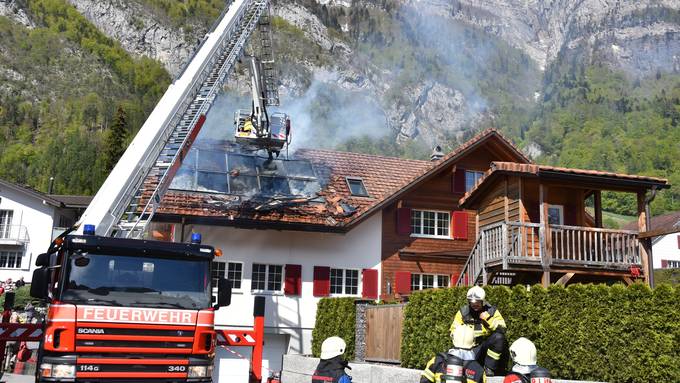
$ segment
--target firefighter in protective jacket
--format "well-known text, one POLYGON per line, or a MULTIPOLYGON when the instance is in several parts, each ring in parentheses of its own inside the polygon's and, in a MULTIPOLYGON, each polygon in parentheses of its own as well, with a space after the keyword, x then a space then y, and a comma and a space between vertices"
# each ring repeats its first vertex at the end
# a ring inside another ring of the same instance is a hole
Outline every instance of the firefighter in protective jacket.
POLYGON ((321 347, 321 359, 312 377, 312 383, 351 383, 351 377, 345 373, 345 369, 350 368, 347 361, 342 358, 346 348, 346 343, 341 337, 331 337, 324 340, 321 347))
POLYGON ((511 372, 505 377, 503 383, 551 383, 550 375, 548 370, 537 365, 537 353, 535 345, 527 338, 521 337, 514 342, 510 347, 510 354, 514 362, 511 372))
POLYGON ((472 328, 467 326, 460 326, 452 332, 452 338, 454 347, 447 352, 438 354, 428 362, 421 376, 420 383, 460 382, 463 383, 482 383, 486 382, 486 376, 483 368, 475 359, 475 355, 472 349, 474 342, 474 332, 472 328))
POLYGON ((467 295, 468 305, 463 306, 456 314, 450 330, 453 334, 454 329, 459 326, 468 326, 474 328, 475 344, 474 350, 478 362, 484 366, 487 376, 502 375, 505 371, 505 367, 507 363, 507 345, 505 336, 506 328, 506 324, 501 314, 496 307, 485 302, 485 290, 477 285, 468 290, 467 295))

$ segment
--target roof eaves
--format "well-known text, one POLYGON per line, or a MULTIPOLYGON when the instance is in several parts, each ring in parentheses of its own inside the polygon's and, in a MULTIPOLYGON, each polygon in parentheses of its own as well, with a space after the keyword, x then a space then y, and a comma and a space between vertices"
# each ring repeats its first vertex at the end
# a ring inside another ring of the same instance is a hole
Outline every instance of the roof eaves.
POLYGON ((49 197, 49 196, 38 191, 27 187, 22 186, 0 179, 0 185, 4 186, 15 191, 26 194, 33 197, 41 200, 55 207, 62 207, 61 202, 49 197))
POLYGON ((340 225, 337 226, 325 225, 314 223, 284 222, 280 221, 264 221, 255 219, 239 218, 234 218, 211 216, 198 216, 159 212, 155 214, 154 221, 169 223, 178 223, 217 226, 234 227, 240 229, 284 230, 314 232, 335 233, 346 233, 347 229, 340 225))

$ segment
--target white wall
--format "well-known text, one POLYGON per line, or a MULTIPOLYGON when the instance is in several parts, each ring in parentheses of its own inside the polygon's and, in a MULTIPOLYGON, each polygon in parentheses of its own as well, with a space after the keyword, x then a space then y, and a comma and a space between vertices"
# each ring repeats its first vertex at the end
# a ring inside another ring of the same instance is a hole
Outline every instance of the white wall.
POLYGON ((654 244, 652 249, 653 261, 653 269, 662 268, 661 260, 667 260, 680 261, 680 250, 678 247, 678 237, 680 233, 673 233, 665 236, 661 238, 654 244))
MULTIPOLYGON (((311 353, 311 332, 314 326, 317 304, 320 298, 313 297, 313 266, 328 266, 333 268, 358 269, 373 268, 380 272, 381 248, 381 214, 376 214, 348 233, 343 234, 266 230, 250 230, 227 227, 203 226, 185 226, 185 237, 189 237, 192 230, 203 235, 203 244, 211 245, 222 249, 224 254, 218 261, 231 262, 243 262, 243 274, 242 289, 234 294, 231 305, 218 311, 215 319, 217 327, 251 327, 253 323, 253 296, 250 292, 252 264, 257 263, 285 265, 290 264, 302 265, 302 297, 295 297, 272 293, 266 294, 265 330, 271 334, 286 334, 287 344, 283 349, 289 353, 311 353)), ((273 369, 279 368, 282 355, 278 350, 280 346, 278 340, 283 339, 277 336, 277 342, 269 341, 277 344, 274 350, 265 344, 265 362, 273 369)), ((362 279, 359 271, 359 291, 357 297, 361 297, 362 279)))
POLYGON ((55 208, 39 199, 16 191, 8 188, 2 187, 0 190, 0 210, 13 210, 13 215, 12 224, 27 226, 29 241, 25 247, 4 245, 0 240, 0 248, 3 251, 12 251, 16 249, 23 250, 24 252, 21 269, 10 269, 4 268, 0 269, 0 280, 4 281, 8 278, 15 280, 23 276, 26 282, 30 282, 32 275, 32 271, 35 267, 34 262, 38 254, 43 253, 47 250, 51 242, 53 218, 55 208))

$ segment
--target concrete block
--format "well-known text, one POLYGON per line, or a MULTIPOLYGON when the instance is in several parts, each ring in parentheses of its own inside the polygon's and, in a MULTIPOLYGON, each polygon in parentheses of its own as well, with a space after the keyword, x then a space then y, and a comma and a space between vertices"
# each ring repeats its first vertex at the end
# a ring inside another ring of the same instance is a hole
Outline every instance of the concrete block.
MULTIPOLYGON (((352 370, 347 373, 352 376, 353 383, 418 383, 420 379, 421 371, 389 365, 375 364, 361 362, 349 364, 352 370)), ((283 359, 282 378, 282 383, 310 383, 312 374, 319 362, 318 358, 300 355, 284 355, 283 359)), ((604 383, 602 382, 578 381, 568 380, 552 379, 552 383, 604 383)), ((491 377, 487 379, 487 383, 503 383, 503 377, 491 377)))

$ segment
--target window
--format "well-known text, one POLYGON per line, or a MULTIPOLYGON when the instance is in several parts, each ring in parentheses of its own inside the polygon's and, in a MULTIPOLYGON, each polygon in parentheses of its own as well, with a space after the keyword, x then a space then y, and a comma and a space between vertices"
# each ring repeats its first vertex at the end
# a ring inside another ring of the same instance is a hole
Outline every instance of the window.
POLYGON ((22 262, 23 252, 13 251, 0 251, 0 268, 7 268, 20 269, 22 262))
POLYGON ((5 239, 10 237, 12 231, 11 228, 13 212, 12 210, 0 210, 0 239, 5 239))
POLYGON ((564 209, 563 205, 549 205, 548 210, 548 223, 551 225, 563 225, 564 209))
POLYGON ((450 276, 448 275, 419 274, 418 274, 411 274, 411 291, 419 290, 448 287, 449 286, 450 276))
POLYGON ((368 192, 364 185, 363 180, 360 178, 353 178, 347 177, 346 180, 351 193, 354 196, 362 196, 366 197, 369 196, 368 192))
POLYGON ((211 271, 212 284, 213 288, 217 288, 219 279, 224 278, 225 274, 225 270, 226 264, 225 262, 212 261, 212 273, 211 271))
POLYGON ((449 238, 450 218, 450 212, 445 212, 412 210, 411 215, 411 230, 412 236, 443 238, 449 238))
POLYGON ((278 195, 295 196, 313 196, 321 189, 311 162, 304 160, 292 160, 286 161, 274 160, 271 164, 267 163, 267 159, 257 156, 233 153, 198 147, 194 145, 185 158, 170 186, 171 189, 235 195, 248 195, 256 193, 270 197, 278 195))
POLYGON ((239 262, 228 262, 227 277, 232 283, 232 287, 235 289, 241 289, 242 275, 242 270, 243 264, 239 262))
POLYGON ((465 173, 465 178, 466 192, 468 192, 473 189, 479 179, 484 175, 484 172, 476 171, 472 171, 466 170, 465 173))
POLYGON ((666 268, 680 268, 680 261, 676 260, 666 260, 667 264, 666 268))
POLYGON ((263 291, 278 292, 282 290, 283 266, 279 265, 253 264, 252 275, 251 289, 255 291, 263 291))
POLYGON ((359 270, 347 269, 340 269, 330 268, 330 293, 333 294, 358 295, 359 270))

